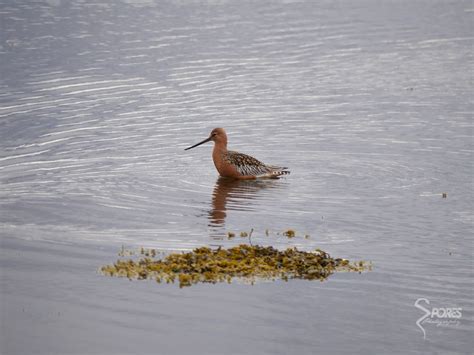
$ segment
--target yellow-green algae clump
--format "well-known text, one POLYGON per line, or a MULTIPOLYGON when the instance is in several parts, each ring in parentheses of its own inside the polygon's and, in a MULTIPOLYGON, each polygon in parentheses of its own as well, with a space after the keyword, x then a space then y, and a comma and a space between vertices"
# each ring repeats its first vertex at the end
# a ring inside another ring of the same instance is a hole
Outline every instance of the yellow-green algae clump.
POLYGON ((187 286, 200 282, 216 283, 225 281, 230 283, 233 278, 242 278, 252 282, 256 279, 287 279, 323 280, 330 276, 333 272, 342 270, 360 272, 371 268, 366 262, 351 263, 345 259, 334 259, 323 251, 318 249, 313 252, 306 252, 291 248, 281 251, 270 246, 266 247, 255 245, 239 245, 228 249, 222 248, 212 249, 205 246, 186 253, 173 253, 166 256, 162 259, 156 260, 149 257, 157 254, 147 249, 140 252, 144 256, 138 260, 118 260, 115 264, 102 267, 101 270, 105 275, 124 277, 131 279, 154 279, 158 282, 170 282, 179 281, 180 287, 187 286))

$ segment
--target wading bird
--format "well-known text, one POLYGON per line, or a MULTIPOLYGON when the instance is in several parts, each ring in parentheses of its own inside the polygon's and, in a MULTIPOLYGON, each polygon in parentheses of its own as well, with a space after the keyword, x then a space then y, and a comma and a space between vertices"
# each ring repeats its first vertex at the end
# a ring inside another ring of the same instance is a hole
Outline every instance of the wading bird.
POLYGON ((214 128, 209 137, 202 141, 184 150, 188 150, 210 141, 214 141, 214 147, 212 155, 215 167, 221 176, 225 177, 241 179, 272 178, 278 178, 279 176, 289 174, 290 172, 287 167, 282 167, 267 165, 248 155, 233 151, 227 150, 227 136, 225 130, 222 128, 214 128))

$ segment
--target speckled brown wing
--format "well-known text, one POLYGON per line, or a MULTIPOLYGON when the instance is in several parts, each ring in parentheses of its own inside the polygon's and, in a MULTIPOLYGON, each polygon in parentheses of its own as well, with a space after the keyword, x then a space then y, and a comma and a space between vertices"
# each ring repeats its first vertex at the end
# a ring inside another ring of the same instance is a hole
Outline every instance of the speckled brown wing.
POLYGON ((268 166, 256 159, 248 155, 240 153, 233 151, 227 151, 224 158, 231 164, 235 166, 237 170, 242 176, 246 176, 265 177, 265 176, 272 177, 272 176, 276 177, 280 175, 287 174, 290 172, 284 170, 287 168, 276 167, 274 166, 268 166))

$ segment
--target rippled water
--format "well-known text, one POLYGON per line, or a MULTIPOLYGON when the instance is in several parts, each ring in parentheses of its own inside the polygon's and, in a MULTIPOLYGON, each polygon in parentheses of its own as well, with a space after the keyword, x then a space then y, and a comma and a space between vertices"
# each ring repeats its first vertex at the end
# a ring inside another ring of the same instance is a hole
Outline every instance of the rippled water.
POLYGON ((0 2, 0 218, 2 241, 2 350, 6 353, 129 353, 309 353, 469 353, 472 348, 472 238, 473 226, 472 103, 473 7, 470 1, 320 1, 316 2, 146 1, 96 2, 49 0, 43 2, 11 1, 0 2), (188 250, 201 245, 233 245, 246 240, 225 238, 226 233, 252 230, 252 242, 280 247, 293 246, 309 250, 319 246, 337 257, 372 260, 375 270, 367 274, 337 274, 325 283, 281 282, 255 285, 199 285, 188 289, 105 278, 95 272, 100 265, 114 261, 118 248, 154 247, 169 250, 188 250), (211 143, 185 152, 184 148, 207 137, 212 127, 226 127, 230 148, 249 154, 267 163, 288 166, 292 174, 280 180, 234 182, 218 179, 211 157, 211 143), (463 307, 463 315, 458 326, 425 325, 427 340, 415 323, 423 314, 413 303, 421 297, 431 300, 431 307, 463 307), (299 235, 291 241, 276 234, 290 227, 299 235))

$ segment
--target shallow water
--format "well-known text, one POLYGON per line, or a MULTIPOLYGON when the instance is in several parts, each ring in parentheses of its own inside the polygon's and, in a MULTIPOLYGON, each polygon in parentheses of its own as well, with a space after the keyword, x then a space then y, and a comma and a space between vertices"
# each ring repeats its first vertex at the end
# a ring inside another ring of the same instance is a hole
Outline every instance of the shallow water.
POLYGON ((254 353, 469 353, 472 348, 472 212, 472 58, 474 9, 470 1, 430 1, 286 2, 142 1, 92 2, 51 0, 42 2, 4 1, 0 8, 0 202, 2 286, 2 330, 0 351, 7 354, 40 353, 254 353), (101 265, 114 261, 119 248, 153 247, 165 250, 187 250, 204 245, 228 246, 249 241, 239 237, 228 240, 225 233, 252 230, 252 243, 310 250, 319 247, 336 257, 373 261, 374 272, 363 274, 337 274, 322 284, 298 281, 242 285, 198 285, 181 291, 178 287, 105 278, 96 272, 101 265), (288 166, 292 174, 280 180, 230 182, 218 178, 211 159, 212 143, 184 152, 184 148, 205 139, 213 127, 226 127, 231 149, 250 154, 267 163, 288 166), (430 307, 463 307, 459 324, 442 327, 425 323, 426 339, 415 323, 424 313, 413 306, 418 297, 430 300, 430 307), (290 227, 298 232, 291 241, 277 234, 290 227))

